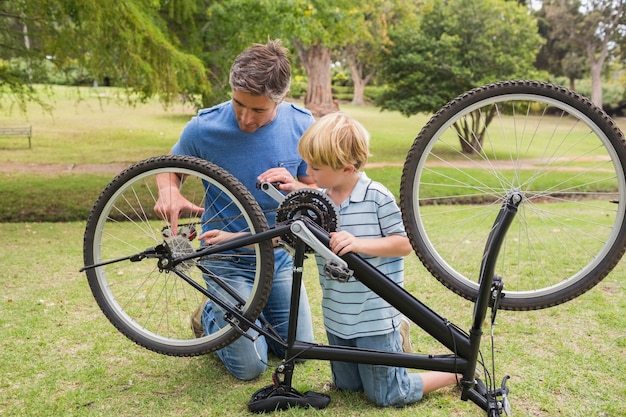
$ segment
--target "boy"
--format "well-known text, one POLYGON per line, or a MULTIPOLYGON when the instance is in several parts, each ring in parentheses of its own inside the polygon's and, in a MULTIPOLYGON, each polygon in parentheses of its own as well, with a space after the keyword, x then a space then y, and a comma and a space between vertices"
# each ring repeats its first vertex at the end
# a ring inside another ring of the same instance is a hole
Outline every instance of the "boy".
MULTIPOLYGON (((330 249, 339 256, 349 252, 357 253, 399 285, 403 285, 403 257, 411 253, 412 249, 404 229, 400 211, 392 194, 381 184, 371 180, 361 171, 369 156, 369 134, 361 124, 341 113, 333 113, 320 119, 306 130, 298 145, 299 153, 308 166, 307 173, 318 186, 323 189, 339 208, 339 230, 331 234, 330 249)), ((322 307, 329 344, 334 345, 402 352, 402 340, 400 332, 401 316, 399 312, 353 277, 346 283, 325 277, 323 270, 324 260, 318 257, 319 278, 323 293, 322 307)), ((368 398, 379 406, 401 407, 420 400, 423 395, 439 388, 457 383, 460 375, 441 372, 410 373, 404 368, 330 361, 335 388, 352 391, 364 391, 368 398)), ((282 190, 297 188, 298 184, 293 182, 280 186, 282 190)))

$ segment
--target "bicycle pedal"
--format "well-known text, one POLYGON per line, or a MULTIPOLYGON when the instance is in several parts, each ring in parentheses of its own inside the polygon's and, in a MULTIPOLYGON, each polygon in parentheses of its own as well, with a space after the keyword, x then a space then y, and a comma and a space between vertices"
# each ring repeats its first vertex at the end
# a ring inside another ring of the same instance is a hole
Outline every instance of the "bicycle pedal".
POLYGON ((339 265, 332 260, 328 260, 324 266, 323 271, 328 278, 336 280, 340 282, 347 282, 353 275, 353 271, 346 267, 339 265))

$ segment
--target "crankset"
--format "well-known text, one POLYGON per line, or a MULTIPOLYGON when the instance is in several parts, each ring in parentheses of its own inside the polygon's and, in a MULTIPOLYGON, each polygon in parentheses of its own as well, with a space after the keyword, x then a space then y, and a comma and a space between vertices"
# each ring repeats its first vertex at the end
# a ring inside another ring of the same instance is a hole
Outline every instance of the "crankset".
MULTIPOLYGON (((278 207, 276 220, 277 224, 285 223, 289 221, 297 220, 305 217, 311 220, 322 229, 330 233, 335 231, 338 226, 338 213, 337 208, 330 198, 324 193, 315 189, 300 189, 292 192, 288 194, 278 207)), ((287 244, 291 246, 295 246, 295 240, 292 234, 287 234, 282 237, 287 244)))

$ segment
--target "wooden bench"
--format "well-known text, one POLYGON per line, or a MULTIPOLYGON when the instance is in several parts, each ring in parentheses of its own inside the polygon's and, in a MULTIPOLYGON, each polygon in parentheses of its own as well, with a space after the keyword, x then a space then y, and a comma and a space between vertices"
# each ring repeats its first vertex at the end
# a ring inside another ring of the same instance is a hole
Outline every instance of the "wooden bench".
POLYGON ((28 138, 29 149, 31 149, 32 126, 27 126, 23 127, 0 127, 0 136, 22 136, 28 138))

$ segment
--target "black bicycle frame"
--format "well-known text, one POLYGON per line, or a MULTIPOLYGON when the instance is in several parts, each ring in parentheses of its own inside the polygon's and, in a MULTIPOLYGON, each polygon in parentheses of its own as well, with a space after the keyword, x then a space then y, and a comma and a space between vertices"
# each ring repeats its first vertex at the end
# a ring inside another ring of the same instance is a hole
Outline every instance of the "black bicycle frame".
MULTIPOLYGON (((461 400, 471 400, 484 410, 490 411, 496 406, 482 393, 477 391, 474 375, 482 336, 482 326, 492 299, 492 288, 496 261, 503 240, 521 201, 521 194, 513 192, 504 202, 494 223, 485 247, 479 277, 480 286, 474 310, 473 324, 468 334, 429 308, 358 255, 353 253, 346 254, 341 257, 362 283, 451 351, 448 355, 436 355, 380 351, 302 342, 296 340, 297 321, 306 245, 303 241, 296 237, 292 291, 287 342, 265 322, 260 326, 226 306, 222 307, 233 314, 233 318, 286 348, 285 362, 290 363, 297 359, 327 360, 401 367, 463 374, 461 400)), ((267 231, 230 241, 213 248, 206 248, 200 252, 204 255, 216 251, 224 251, 255 243, 288 233, 289 225, 283 225, 267 231)), ((309 218, 302 218, 303 222, 321 243, 328 247, 330 238, 327 232, 318 228, 309 218)), ((173 260, 177 263, 198 257, 197 253, 173 260)), ((291 386, 291 371, 285 374, 285 384, 291 386)), ((198 290, 208 295, 202 286, 190 281, 198 290)), ((174 268, 173 271, 183 278, 188 278, 174 268)))

